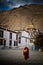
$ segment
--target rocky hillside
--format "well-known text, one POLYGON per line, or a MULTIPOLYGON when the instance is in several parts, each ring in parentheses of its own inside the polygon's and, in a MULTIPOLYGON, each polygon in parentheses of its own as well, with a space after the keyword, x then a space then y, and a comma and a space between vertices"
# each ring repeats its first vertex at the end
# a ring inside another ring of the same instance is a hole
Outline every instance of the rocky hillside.
POLYGON ((23 30, 24 28, 28 28, 35 27, 35 28, 43 30, 43 5, 26 5, 24 6, 22 8, 22 6, 16 9, 11 10, 7 11, 0 11, 0 26, 2 26, 12 30, 23 30))

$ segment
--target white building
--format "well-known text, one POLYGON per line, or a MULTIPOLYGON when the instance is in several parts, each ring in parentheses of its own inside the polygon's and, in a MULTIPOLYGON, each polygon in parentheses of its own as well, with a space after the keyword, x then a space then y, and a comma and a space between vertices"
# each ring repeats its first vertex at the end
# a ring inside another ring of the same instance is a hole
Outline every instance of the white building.
POLYGON ((2 28, 0 28, 0 46, 4 46, 4 45, 9 48, 9 47, 12 48, 19 47, 20 48, 24 48, 26 46, 30 49, 32 49, 33 44, 31 43, 30 42, 30 36, 28 32, 24 31, 19 31, 21 32, 15 31, 13 31, 2 28))

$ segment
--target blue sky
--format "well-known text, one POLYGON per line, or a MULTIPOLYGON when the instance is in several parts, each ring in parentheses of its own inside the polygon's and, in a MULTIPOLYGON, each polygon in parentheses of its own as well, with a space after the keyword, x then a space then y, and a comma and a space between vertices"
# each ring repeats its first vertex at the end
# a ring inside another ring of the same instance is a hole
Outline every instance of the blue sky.
POLYGON ((23 6, 27 4, 27 5, 34 4, 43 4, 43 0, 0 0, 0 11, 5 10, 9 10, 15 8, 19 8, 17 7, 23 6))

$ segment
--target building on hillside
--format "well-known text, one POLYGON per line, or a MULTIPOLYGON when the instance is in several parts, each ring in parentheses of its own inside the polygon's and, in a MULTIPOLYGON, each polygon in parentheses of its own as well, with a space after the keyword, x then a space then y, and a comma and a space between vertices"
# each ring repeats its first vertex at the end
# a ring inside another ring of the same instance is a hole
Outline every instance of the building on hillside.
POLYGON ((20 48, 24 48, 26 46, 30 48, 28 49, 32 49, 33 43, 30 42, 30 33, 29 33, 26 31, 21 30, 23 31, 13 31, 0 27, 0 47, 3 47, 5 44, 5 47, 12 48, 19 47, 20 48))

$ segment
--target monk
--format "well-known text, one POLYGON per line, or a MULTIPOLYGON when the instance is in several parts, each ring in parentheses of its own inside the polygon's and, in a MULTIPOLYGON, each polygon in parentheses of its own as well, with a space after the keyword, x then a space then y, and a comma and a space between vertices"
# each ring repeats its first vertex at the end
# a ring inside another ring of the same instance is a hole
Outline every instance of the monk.
POLYGON ((29 51, 28 47, 25 47, 23 51, 24 58, 26 61, 29 57, 29 51))

